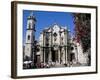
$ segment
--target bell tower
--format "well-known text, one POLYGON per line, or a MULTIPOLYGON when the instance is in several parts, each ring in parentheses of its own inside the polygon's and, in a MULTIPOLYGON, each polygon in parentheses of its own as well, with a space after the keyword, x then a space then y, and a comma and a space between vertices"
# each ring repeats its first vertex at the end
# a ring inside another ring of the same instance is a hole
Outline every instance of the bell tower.
POLYGON ((33 12, 31 12, 31 13, 27 18, 27 26, 26 31, 25 44, 25 50, 24 59, 27 60, 32 60, 30 61, 34 60, 34 50, 33 52, 34 48, 35 36, 35 27, 36 19, 34 15, 33 17, 33 12))

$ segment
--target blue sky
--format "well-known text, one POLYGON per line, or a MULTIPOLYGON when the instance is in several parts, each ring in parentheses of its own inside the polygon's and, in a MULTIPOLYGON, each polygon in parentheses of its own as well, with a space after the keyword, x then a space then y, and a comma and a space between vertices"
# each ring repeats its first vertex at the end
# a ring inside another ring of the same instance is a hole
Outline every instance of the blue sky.
MULTIPOLYGON (((35 28, 36 30, 35 37, 37 41, 40 35, 40 32, 45 28, 55 23, 56 23, 61 26, 67 26, 68 28, 68 30, 69 28, 72 34, 74 31, 74 25, 73 20, 72 13, 64 12, 58 12, 44 11, 33 11, 33 15, 35 16, 37 21, 36 24, 35 28)), ((25 40, 26 32, 27 22, 27 18, 30 14, 32 11, 28 10, 23 10, 23 43, 25 40)))

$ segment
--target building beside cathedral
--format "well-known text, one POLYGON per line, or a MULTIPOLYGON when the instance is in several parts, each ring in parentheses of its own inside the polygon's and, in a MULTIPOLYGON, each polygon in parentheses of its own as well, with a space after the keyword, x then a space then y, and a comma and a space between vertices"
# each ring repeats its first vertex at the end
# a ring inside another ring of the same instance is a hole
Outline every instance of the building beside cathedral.
POLYGON ((30 66, 38 66, 35 68, 39 67, 40 69, 42 64, 44 68, 46 66, 52 67, 63 66, 71 66, 71 65, 75 66, 88 65, 89 59, 87 55, 83 53, 83 50, 81 44, 76 41, 71 35, 70 32, 66 26, 61 26, 55 23, 52 25, 51 25, 47 28, 43 29, 41 33, 40 34, 39 39, 37 42, 35 39, 35 33, 36 29, 35 31, 36 18, 32 15, 30 15, 27 19, 27 26, 25 42, 24 51, 24 64, 26 61, 30 61, 30 66))

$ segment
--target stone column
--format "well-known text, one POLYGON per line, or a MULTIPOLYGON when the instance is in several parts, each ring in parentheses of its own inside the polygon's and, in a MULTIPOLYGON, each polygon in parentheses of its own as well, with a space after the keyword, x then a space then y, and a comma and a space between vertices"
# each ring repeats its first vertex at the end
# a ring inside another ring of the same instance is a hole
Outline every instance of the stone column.
POLYGON ((44 60, 43 59, 45 65, 45 50, 44 48, 44 53, 43 58, 44 60))
POLYGON ((67 31, 66 29, 64 33, 65 37, 65 64, 67 64, 67 42, 68 44, 67 39, 68 41, 67 37, 68 37, 67 31))
POLYGON ((60 51, 60 50, 57 51, 58 57, 58 62, 60 63, 61 58, 60 51))
POLYGON ((45 32, 43 32, 43 62, 45 65, 45 32))
POLYGON ((65 50, 63 46, 62 53, 61 52, 62 56, 62 63, 65 64, 65 56, 66 58, 65 54, 65 50))
POLYGON ((63 62, 62 55, 61 46, 59 50, 60 50, 60 65, 62 60, 63 62))
POLYGON ((40 61, 43 62, 43 47, 41 47, 40 50, 40 61))
POLYGON ((52 44, 52 32, 50 32, 50 36, 49 47, 49 62, 53 61, 52 60, 52 54, 51 50, 52 44))
POLYGON ((52 60, 51 50, 51 46, 49 49, 49 62, 53 61, 52 60))
POLYGON ((59 58, 59 62, 61 65, 61 61, 62 57, 61 59, 61 32, 59 32, 59 34, 60 38, 59 36, 60 42, 60 47, 58 55, 59 54, 60 55, 59 58))

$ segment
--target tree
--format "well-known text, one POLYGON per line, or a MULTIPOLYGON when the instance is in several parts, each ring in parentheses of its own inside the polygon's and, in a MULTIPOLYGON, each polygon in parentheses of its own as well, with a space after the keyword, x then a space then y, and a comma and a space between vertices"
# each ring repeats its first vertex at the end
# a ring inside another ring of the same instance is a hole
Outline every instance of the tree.
POLYGON ((91 19, 91 15, 87 13, 74 13, 73 15, 74 19, 75 29, 75 36, 77 40, 77 42, 82 43, 83 51, 84 52, 85 52, 90 48, 91 44, 91 23, 90 25, 91 19))

